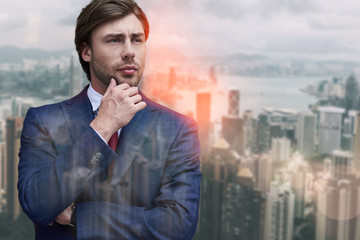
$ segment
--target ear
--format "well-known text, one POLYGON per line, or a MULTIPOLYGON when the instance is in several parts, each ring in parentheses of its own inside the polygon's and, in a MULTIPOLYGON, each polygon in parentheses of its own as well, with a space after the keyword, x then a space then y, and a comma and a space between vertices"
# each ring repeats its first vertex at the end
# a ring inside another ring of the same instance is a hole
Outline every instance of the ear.
POLYGON ((86 62, 90 62, 91 60, 91 54, 92 52, 90 47, 87 43, 83 42, 81 45, 81 49, 82 59, 86 62))

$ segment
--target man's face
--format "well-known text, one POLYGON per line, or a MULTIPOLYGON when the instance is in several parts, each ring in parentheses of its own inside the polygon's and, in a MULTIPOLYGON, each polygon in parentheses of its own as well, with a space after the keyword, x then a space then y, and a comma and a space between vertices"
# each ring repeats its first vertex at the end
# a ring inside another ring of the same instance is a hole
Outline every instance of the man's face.
POLYGON ((83 59, 90 64, 91 81, 93 86, 96 87, 101 88, 101 93, 109 85, 111 78, 115 78, 118 84, 127 83, 131 86, 137 86, 144 71, 146 50, 144 29, 141 23, 133 13, 123 18, 112 20, 101 25, 94 29, 91 36, 91 47, 86 45, 82 52, 83 59))

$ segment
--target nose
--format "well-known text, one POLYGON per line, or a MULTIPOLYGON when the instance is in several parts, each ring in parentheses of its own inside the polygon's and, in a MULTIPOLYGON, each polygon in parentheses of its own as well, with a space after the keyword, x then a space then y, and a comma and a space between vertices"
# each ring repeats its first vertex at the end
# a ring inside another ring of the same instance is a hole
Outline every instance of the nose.
POLYGON ((126 41, 124 45, 124 48, 122 54, 122 59, 124 60, 133 59, 135 57, 135 53, 133 47, 131 43, 131 41, 126 41))

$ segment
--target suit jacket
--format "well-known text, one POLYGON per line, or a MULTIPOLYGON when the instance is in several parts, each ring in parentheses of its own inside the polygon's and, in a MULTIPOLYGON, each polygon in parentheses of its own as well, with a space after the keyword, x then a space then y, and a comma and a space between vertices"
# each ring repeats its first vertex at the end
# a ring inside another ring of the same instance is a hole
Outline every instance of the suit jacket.
POLYGON ((145 109, 138 112, 122 130, 119 140, 116 154, 89 125, 94 118, 86 87, 80 94, 69 100, 60 103, 29 109, 25 119, 21 139, 18 186, 20 203, 24 211, 36 226, 36 239, 187 239, 191 239, 196 230, 198 215, 200 183, 201 175, 199 168, 199 154, 200 150, 196 124, 193 120, 157 104, 142 96, 147 105, 145 109), (57 224, 49 225, 61 212, 69 206, 72 202, 76 202, 76 227, 57 224), (107 169, 114 162, 112 178, 108 180, 107 169))

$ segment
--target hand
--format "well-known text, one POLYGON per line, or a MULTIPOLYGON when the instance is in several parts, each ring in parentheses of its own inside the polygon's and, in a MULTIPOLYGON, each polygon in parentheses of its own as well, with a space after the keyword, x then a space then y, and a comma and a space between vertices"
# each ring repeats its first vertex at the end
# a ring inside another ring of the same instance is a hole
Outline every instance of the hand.
MULTIPOLYGON (((72 203, 72 204, 56 217, 55 220, 58 223, 62 225, 71 225, 71 216, 73 211, 74 205, 74 203, 72 203)), ((52 222, 48 225, 52 226, 53 224, 53 222, 52 222)))
POLYGON ((91 122, 90 126, 96 130, 104 139, 104 140, 108 141, 115 131, 127 125, 137 112, 145 108, 146 104, 138 93, 138 88, 134 87, 130 87, 127 83, 116 85, 116 81, 112 78, 110 83, 101 101, 98 113, 96 118, 91 122))

